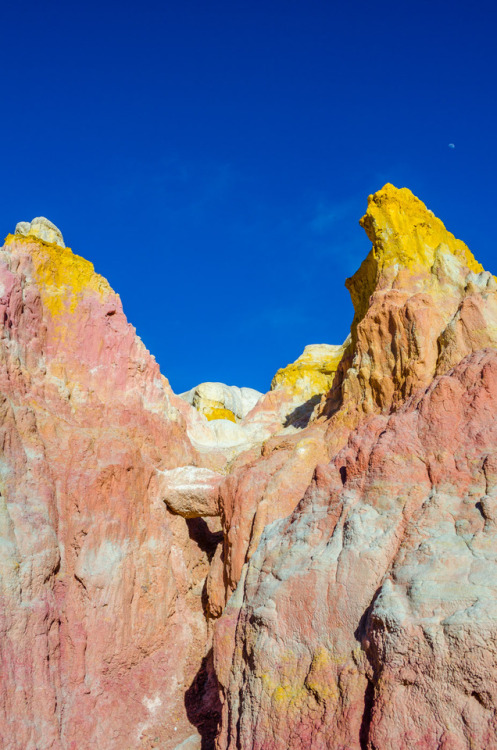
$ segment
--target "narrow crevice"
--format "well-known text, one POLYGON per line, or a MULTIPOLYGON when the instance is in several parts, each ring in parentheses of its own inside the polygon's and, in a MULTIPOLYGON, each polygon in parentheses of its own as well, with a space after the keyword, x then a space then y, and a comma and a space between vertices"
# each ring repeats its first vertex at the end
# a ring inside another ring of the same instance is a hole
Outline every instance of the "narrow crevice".
POLYGON ((374 684, 368 677, 368 681, 364 697, 364 707, 359 736, 359 741, 361 750, 368 750, 369 746, 369 738, 374 702, 374 684))
MULTIPOLYGON (((201 739, 200 750, 214 750, 217 736, 220 728, 222 708, 220 697, 220 688, 214 668, 213 649, 209 649, 184 696, 184 704, 189 721, 196 727, 201 739)), ((223 543, 223 530, 212 531, 204 518, 198 517, 185 520, 190 538, 206 556, 210 566, 219 544, 223 543)), ((207 577, 202 590, 201 598, 204 615, 209 621, 207 587, 207 577)))
POLYGON ((214 750, 221 719, 221 706, 219 685, 214 669, 212 648, 203 659, 200 668, 185 695, 185 708, 189 720, 197 729, 201 738, 201 750, 214 750))

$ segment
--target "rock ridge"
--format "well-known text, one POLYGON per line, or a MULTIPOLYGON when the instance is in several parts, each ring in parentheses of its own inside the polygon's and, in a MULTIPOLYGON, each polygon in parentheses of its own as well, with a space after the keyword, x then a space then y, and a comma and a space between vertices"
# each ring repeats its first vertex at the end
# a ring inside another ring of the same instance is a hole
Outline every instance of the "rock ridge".
POLYGON ((356 311, 344 345, 311 344, 295 362, 277 371, 269 393, 206 382, 177 397, 125 317, 119 297, 89 262, 65 247, 61 232, 44 217, 20 223, 0 251, 0 561, 0 739, 5 750, 153 750, 301 750, 413 750, 497 750, 497 281, 410 190, 388 184, 371 196, 361 224, 373 246, 358 270, 346 283, 356 311))

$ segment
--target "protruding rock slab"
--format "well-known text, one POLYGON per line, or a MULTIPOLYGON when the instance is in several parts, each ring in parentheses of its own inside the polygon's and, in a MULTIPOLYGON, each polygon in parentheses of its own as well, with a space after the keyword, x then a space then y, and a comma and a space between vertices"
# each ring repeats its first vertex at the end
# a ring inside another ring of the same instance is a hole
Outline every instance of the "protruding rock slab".
POLYGON ((225 476, 209 469, 190 466, 185 466, 158 473, 159 490, 164 501, 172 512, 185 518, 191 518, 207 516, 220 516, 219 497, 219 487, 225 476))

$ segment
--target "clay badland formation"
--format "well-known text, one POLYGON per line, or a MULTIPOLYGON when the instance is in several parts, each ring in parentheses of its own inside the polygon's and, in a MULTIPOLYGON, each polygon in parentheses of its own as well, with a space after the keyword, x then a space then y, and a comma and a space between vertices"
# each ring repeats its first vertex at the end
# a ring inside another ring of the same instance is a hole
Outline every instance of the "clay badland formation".
POLYGON ((356 313, 344 345, 312 345, 297 361, 277 373, 268 394, 207 382, 178 397, 126 320, 119 298, 89 262, 66 249, 60 231, 43 217, 19 224, 0 252, 0 561, 0 746, 6 750, 302 750, 496 750, 497 737, 497 282, 411 191, 387 185, 370 198, 362 224, 373 247, 348 285, 356 313))

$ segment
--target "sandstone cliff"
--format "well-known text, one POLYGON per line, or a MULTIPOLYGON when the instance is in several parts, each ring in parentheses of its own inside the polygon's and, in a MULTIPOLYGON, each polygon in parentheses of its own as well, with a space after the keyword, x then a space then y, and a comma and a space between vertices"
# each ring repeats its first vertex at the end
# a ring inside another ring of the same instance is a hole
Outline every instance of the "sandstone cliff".
POLYGON ((494 277, 484 271, 463 243, 455 239, 410 191, 388 185, 369 199, 368 210, 362 221, 374 246, 358 272, 347 282, 356 310, 350 339, 331 388, 310 425, 292 438, 275 436, 263 446, 260 458, 236 466, 225 483, 223 504, 225 579, 228 594, 238 585, 215 630, 215 664, 223 695, 223 720, 217 748, 346 748, 350 750, 497 748, 496 615, 497 576, 493 512, 496 456, 497 338, 497 287, 494 277))
POLYGON ((202 664, 207 633, 200 592, 217 539, 203 523, 188 527, 182 518, 167 513, 160 490, 161 471, 199 461, 187 437, 180 403, 123 314, 120 299, 90 264, 44 234, 23 233, 8 237, 0 255, 0 311, 2 324, 0 347, 0 437, 2 445, 0 479, 1 559, 0 572, 0 746, 6 750, 161 747, 171 748, 195 732, 185 710, 184 695, 202 664))
POLYGON ((362 223, 373 247, 356 274, 347 281, 356 313, 344 346, 315 345, 276 375, 269 394, 205 383, 178 398, 124 317, 119 298, 89 264, 66 248, 59 229, 43 218, 21 223, 0 252, 1 533, 0 738, 6 750, 154 748, 164 750, 271 750, 291 748, 346 750, 470 750, 497 749, 497 281, 410 191, 388 185, 370 198, 362 223))

